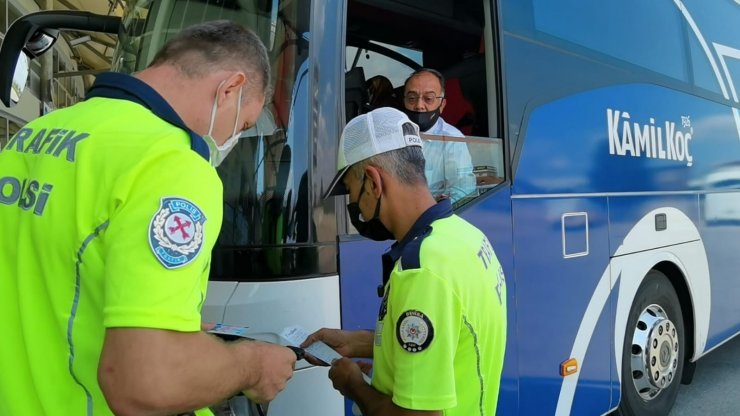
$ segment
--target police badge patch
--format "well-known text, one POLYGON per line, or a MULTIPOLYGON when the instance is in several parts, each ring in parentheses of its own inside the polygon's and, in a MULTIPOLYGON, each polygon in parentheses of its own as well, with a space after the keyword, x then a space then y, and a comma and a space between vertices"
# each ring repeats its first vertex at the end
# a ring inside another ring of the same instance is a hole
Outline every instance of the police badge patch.
POLYGON ((204 225, 206 218, 202 211, 193 203, 183 198, 168 197, 161 200, 160 207, 153 217, 149 227, 148 237, 150 246, 155 256, 162 265, 169 269, 181 267, 188 264, 197 257, 202 247, 204 238, 204 225))
POLYGON ((415 353, 420 352, 428 348, 433 339, 434 333, 433 325, 426 315, 419 311, 413 310, 409 310, 402 313, 397 321, 396 332, 397 338, 402 348, 409 352, 415 353))

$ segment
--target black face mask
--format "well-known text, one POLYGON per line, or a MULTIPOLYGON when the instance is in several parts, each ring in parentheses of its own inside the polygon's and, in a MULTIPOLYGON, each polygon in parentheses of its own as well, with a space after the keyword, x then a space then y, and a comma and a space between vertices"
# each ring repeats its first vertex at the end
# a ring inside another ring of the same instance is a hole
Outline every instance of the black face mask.
POLYGON ((382 241, 396 239, 393 235, 383 224, 379 219, 380 199, 378 199, 373 216, 370 220, 366 221, 360 220, 361 211, 359 207, 359 202, 364 192, 365 184, 365 177, 363 176, 363 182, 357 202, 348 203, 347 208, 352 225, 356 228, 360 235, 375 241, 382 241))
POLYGON ((440 116, 440 110, 438 107, 436 110, 425 112, 420 112, 409 110, 404 111, 412 122, 416 123, 418 125, 421 132, 425 132, 428 130, 436 123, 440 116))

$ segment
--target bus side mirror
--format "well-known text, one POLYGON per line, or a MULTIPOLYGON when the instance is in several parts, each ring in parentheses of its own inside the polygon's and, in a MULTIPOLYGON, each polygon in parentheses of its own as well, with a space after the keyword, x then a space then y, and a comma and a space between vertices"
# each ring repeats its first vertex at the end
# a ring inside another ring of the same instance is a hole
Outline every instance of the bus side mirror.
POLYGON ((5 106, 10 107, 16 104, 27 83, 29 71, 29 60, 37 57, 49 50, 53 45, 62 30, 78 30, 118 34, 121 23, 120 17, 99 15, 87 12, 73 11, 42 11, 23 16, 15 21, 10 27, 0 48, 0 100, 5 106))
POLYGON ((30 38, 26 43, 22 50, 23 53, 19 53, 16 62, 11 85, 9 106, 17 105, 28 83, 30 71, 30 60, 34 57, 40 56, 53 46, 58 36, 59 30, 46 29, 45 31, 39 30, 33 33, 30 38))
POLYGON ((10 94, 10 104, 14 105, 18 103, 28 83, 29 75, 29 70, 30 60, 26 54, 20 54, 16 63, 12 83, 10 94))

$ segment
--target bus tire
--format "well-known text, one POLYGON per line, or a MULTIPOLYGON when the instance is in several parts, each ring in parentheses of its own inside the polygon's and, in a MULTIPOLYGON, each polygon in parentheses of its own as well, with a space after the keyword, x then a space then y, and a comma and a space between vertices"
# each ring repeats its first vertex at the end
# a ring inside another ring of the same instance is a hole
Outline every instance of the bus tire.
POLYGON ((644 279, 637 292, 628 318, 623 348, 621 368, 622 379, 621 386, 621 399, 617 414, 624 416, 655 416, 668 414, 676 399, 682 375, 686 350, 684 326, 681 308, 676 292, 668 278, 661 271, 651 270, 644 279))

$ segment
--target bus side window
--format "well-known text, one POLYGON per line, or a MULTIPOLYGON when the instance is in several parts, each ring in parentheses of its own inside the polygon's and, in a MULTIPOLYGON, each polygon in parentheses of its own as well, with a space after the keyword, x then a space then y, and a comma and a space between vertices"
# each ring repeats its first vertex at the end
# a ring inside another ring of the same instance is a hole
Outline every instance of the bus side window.
MULTIPOLYGON (((482 49, 481 53, 470 56, 443 71, 446 78, 445 89, 446 105, 441 115, 444 120, 455 127, 465 136, 464 141, 466 142, 472 168, 472 175, 475 179, 475 191, 470 192, 468 187, 463 198, 458 192, 452 200, 458 205, 471 200, 504 181, 505 173, 503 155, 503 140, 495 138, 495 132, 489 131, 488 93, 490 94, 487 83, 486 57, 482 49)), ((448 175, 470 175, 466 169, 459 172, 445 173, 446 179, 449 183, 462 182, 448 175)), ((458 150, 458 155, 450 154, 446 157, 460 157, 458 150)))
POLYGON ((471 103, 464 95, 461 88, 459 78, 447 78, 445 85, 445 96, 447 103, 444 110, 441 115, 444 120, 458 128, 463 134, 468 135, 473 134, 473 129, 476 119, 475 109, 471 103))
POLYGON ((476 185, 479 193, 482 193, 500 183, 504 180, 505 172, 503 158, 503 140, 498 138, 468 137, 468 148, 472 156, 473 168, 473 173, 476 179, 476 185))
POLYGON ((465 135, 489 136, 488 125, 487 90, 485 56, 481 53, 467 58, 444 71, 446 79, 445 94, 447 101, 442 117, 451 124, 455 126, 465 135))
POLYGON ((359 0, 350 0, 348 4, 347 27, 345 100, 347 107, 347 120, 356 115, 350 108, 356 109, 354 94, 356 83, 351 81, 351 72, 362 67, 367 82, 367 105, 362 112, 382 106, 393 106, 402 110, 412 102, 404 103, 404 83, 415 70, 423 67, 435 70, 443 75, 443 100, 425 111, 441 110, 441 120, 423 129, 424 151, 426 162, 425 173, 429 187, 436 199, 449 198, 456 207, 462 206, 504 181, 505 173, 503 143, 499 136, 496 106, 498 101, 495 78, 497 70, 493 53, 493 32, 491 28, 490 11, 484 0, 474 0, 463 2, 445 2, 442 7, 434 2, 418 3, 413 9, 390 2, 375 3, 359 0), (419 28, 434 28, 434 30, 416 30, 419 28))

